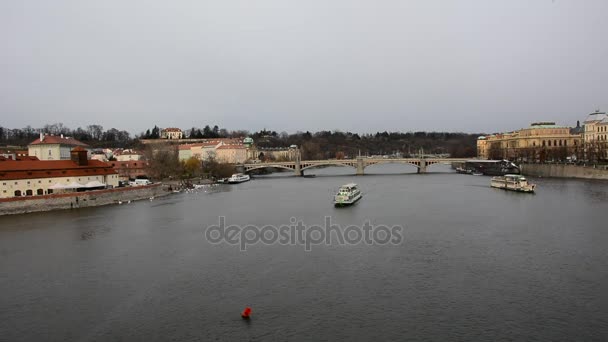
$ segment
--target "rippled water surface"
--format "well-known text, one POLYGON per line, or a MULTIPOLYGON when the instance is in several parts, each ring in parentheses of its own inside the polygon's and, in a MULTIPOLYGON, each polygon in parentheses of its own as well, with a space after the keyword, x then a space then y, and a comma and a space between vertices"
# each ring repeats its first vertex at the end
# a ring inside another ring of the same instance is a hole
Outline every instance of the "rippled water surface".
POLYGON ((398 174, 415 170, 398 164, 366 168, 368 175, 357 178, 349 168, 316 169, 317 178, 298 178, 282 175, 261 177, 239 185, 223 185, 149 201, 112 206, 5 217, 0 218, 0 341, 177 341, 438 340, 565 340, 608 340, 608 182, 553 179, 533 179, 539 186, 535 195, 506 192, 489 188, 489 177, 453 174, 440 166, 431 167, 432 175, 398 174), (398 245, 314 245, 309 253, 301 246, 256 244, 241 252, 237 246, 208 244, 203 229, 217 223, 219 216, 225 216, 228 224, 288 225, 292 216, 306 225, 323 224, 325 215, 341 226, 365 223, 403 226, 403 242, 398 245), (358 182, 365 196, 355 207, 334 209, 330 200, 339 184, 358 182), (252 320, 245 322, 239 314, 247 304, 253 308, 252 320))

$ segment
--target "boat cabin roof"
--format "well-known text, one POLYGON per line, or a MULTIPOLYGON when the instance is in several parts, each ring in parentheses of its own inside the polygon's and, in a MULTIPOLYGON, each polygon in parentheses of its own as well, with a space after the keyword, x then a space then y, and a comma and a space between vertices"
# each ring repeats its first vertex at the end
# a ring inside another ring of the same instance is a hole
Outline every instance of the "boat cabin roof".
POLYGON ((347 189, 356 188, 357 186, 357 184, 353 183, 350 183, 346 184, 340 187, 343 189, 347 189))
POLYGON ((525 177, 521 175, 513 174, 506 174, 505 177, 510 178, 515 178, 521 180, 525 180, 525 177))

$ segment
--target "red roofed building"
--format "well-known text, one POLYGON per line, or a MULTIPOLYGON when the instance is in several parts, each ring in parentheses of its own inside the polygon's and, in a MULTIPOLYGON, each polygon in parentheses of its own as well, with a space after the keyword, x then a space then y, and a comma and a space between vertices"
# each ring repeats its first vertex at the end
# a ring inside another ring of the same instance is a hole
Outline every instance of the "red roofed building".
POLYGON ((0 151, 0 157, 3 157, 7 159, 12 159, 14 160, 29 156, 28 155, 28 151, 26 150, 17 149, 9 148, 1 148, 0 151))
POLYGON ((119 176, 110 164, 94 160, 87 160, 87 150, 81 147, 77 147, 71 151, 71 160, 62 160, 44 161, 31 157, 18 160, 11 160, 4 158, 0 158, 0 198, 43 195, 59 192, 72 192, 117 187, 119 176))
POLYGON ((143 160, 138 160, 136 161, 114 161, 108 162, 117 172, 122 180, 136 179, 139 176, 148 176, 148 169, 149 165, 147 161, 143 160))
POLYGON ((58 136, 44 134, 40 134, 40 138, 34 141, 28 145, 28 152, 29 156, 34 156, 41 160, 70 160, 70 151, 76 147, 80 147, 88 149, 89 145, 83 143, 73 138, 62 135, 58 136))

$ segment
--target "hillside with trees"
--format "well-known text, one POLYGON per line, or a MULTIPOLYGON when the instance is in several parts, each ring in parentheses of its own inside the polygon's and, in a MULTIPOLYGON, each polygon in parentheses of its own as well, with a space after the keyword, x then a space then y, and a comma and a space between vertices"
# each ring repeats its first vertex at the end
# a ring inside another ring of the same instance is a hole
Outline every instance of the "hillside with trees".
MULTIPOLYGON (((338 131, 300 132, 289 134, 285 132, 279 133, 266 129, 253 133, 242 130, 231 131, 214 125, 207 125, 202 128, 193 127, 184 132, 184 138, 208 139, 219 138, 233 138, 251 136, 258 147, 269 148, 296 145, 301 149, 303 159, 351 158, 359 155, 396 155, 405 156, 418 154, 421 150, 426 154, 448 154, 454 157, 472 157, 476 155, 476 140, 479 134, 440 132, 378 132, 374 134, 362 134, 338 131)), ((25 146, 39 137, 39 133, 70 136, 94 147, 131 147, 137 145, 138 139, 160 139, 161 128, 156 125, 137 136, 133 137, 126 131, 113 128, 106 130, 100 125, 89 125, 84 128, 71 129, 60 123, 46 125, 36 129, 29 126, 22 129, 9 129, 0 126, 0 145, 25 146)))

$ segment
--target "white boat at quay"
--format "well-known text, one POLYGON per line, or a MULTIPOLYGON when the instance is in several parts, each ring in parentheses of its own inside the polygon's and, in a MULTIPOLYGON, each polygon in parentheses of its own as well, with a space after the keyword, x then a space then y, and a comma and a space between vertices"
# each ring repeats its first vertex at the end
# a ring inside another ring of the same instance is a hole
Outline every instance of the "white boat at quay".
POLYGON ((491 182, 491 187, 507 190, 521 192, 533 193, 537 185, 529 183, 525 177, 521 175, 512 174, 508 174, 504 176, 500 176, 492 177, 491 182))
POLYGON ((358 188, 357 184, 353 183, 342 185, 334 197, 334 205, 337 207, 342 207, 351 205, 355 203, 362 198, 362 194, 358 188))
POLYGON ((228 183, 233 184, 245 182, 250 180, 250 176, 245 174, 239 173, 235 174, 233 174, 227 181, 228 183))

